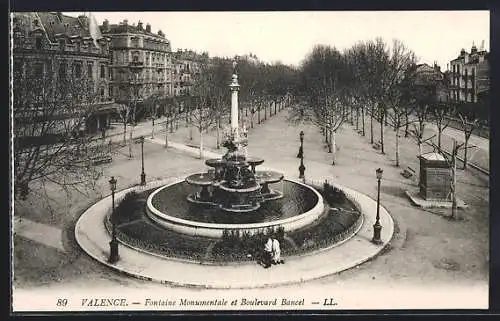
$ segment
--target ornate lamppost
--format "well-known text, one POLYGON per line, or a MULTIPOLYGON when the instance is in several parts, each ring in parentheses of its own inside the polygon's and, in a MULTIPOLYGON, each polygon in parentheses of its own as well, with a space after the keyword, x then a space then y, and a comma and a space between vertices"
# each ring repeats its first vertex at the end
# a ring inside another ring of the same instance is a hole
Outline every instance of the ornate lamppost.
POLYGON ((302 130, 299 135, 300 139, 300 140, 301 146, 300 144, 298 155, 297 153, 297 158, 302 158, 303 156, 303 143, 304 133, 302 130))
POLYGON ((301 157, 301 162, 299 168, 299 178, 304 179, 305 165, 304 167, 303 161, 303 157, 301 157))
POLYGON ((380 236, 382 227, 380 223, 380 215, 379 217, 380 209, 380 187, 383 171, 380 167, 376 171, 376 176, 378 184, 377 193, 377 204, 376 221, 374 225, 373 226, 374 232, 372 242, 375 244, 381 244, 382 242, 381 238, 380 236))
POLYGON ((118 247, 118 242, 116 238, 116 228, 115 209, 115 205, 114 196, 116 188, 117 180, 116 180, 113 175, 109 181, 109 185, 112 193, 112 211, 111 215, 112 231, 112 239, 109 243, 110 247, 110 253, 108 261, 109 263, 113 263, 117 262, 119 258, 118 247))
POLYGON ((144 154, 143 150, 144 142, 144 138, 142 135, 139 139, 139 140, 141 144, 141 152, 142 162, 141 179, 141 183, 139 183, 143 186, 146 185, 146 175, 144 169, 144 154))

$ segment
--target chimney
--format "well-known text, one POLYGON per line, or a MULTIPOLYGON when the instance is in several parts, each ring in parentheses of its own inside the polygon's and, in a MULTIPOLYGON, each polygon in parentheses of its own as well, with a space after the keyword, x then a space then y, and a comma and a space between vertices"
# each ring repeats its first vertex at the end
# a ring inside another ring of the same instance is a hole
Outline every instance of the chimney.
POLYGON ((128 26, 128 20, 126 19, 123 20, 123 25, 128 26))
POLYGON ((474 41, 471 49, 471 54, 477 53, 477 48, 474 43, 474 41))
POLYGON ((159 29, 158 34, 160 37, 164 37, 164 33, 160 30, 159 29))
POLYGON ((88 19, 85 15, 81 15, 79 16, 78 17, 78 18, 84 28, 86 27, 84 26, 88 26, 88 19))
POLYGON ((103 29, 105 32, 109 32, 110 30, 109 26, 109 22, 106 18, 103 22, 103 29))
POLYGON ((151 26, 148 22, 146 25, 146 32, 151 33, 151 26))
POLYGON ((137 25, 137 29, 139 30, 143 30, 143 24, 140 20, 137 25))

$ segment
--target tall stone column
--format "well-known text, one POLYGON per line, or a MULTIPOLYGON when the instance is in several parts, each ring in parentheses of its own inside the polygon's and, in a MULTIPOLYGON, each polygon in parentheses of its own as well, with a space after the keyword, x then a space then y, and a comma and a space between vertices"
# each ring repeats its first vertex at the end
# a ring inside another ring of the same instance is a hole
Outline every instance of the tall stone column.
POLYGON ((238 114, 239 110, 238 109, 238 96, 239 86, 236 74, 232 74, 232 81, 230 85, 231 95, 231 127, 232 131, 236 133, 237 136, 238 134, 238 126, 239 128, 238 114))

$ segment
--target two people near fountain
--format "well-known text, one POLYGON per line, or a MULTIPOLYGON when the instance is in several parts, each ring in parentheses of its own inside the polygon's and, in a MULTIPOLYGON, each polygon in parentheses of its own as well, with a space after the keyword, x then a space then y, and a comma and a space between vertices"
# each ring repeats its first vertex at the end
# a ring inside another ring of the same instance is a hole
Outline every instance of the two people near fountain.
POLYGON ((265 268, 269 267, 273 264, 284 264, 284 260, 281 259, 281 254, 280 243, 277 238, 273 237, 270 236, 264 246, 264 253, 263 257, 264 257, 263 263, 265 268))

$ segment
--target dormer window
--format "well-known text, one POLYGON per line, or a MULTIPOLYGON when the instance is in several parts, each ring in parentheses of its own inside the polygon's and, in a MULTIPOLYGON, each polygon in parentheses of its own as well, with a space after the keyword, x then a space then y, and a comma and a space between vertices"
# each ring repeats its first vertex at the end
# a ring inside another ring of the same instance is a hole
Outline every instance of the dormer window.
POLYGON ((42 38, 39 36, 38 35, 35 39, 35 49, 40 50, 42 49, 42 38))
POLYGON ((73 66, 74 70, 74 76, 77 78, 81 78, 82 76, 82 66, 81 62, 75 62, 73 66))
POLYGON ((59 78, 62 79, 66 79, 67 73, 67 64, 65 62, 61 62, 59 66, 59 78))
POLYGON ((65 50, 66 42, 66 40, 64 39, 60 39, 59 42, 59 48, 61 51, 65 50))
POLYGON ((102 64, 100 66, 100 78, 103 79, 106 77, 105 72, 105 66, 106 65, 102 64))

